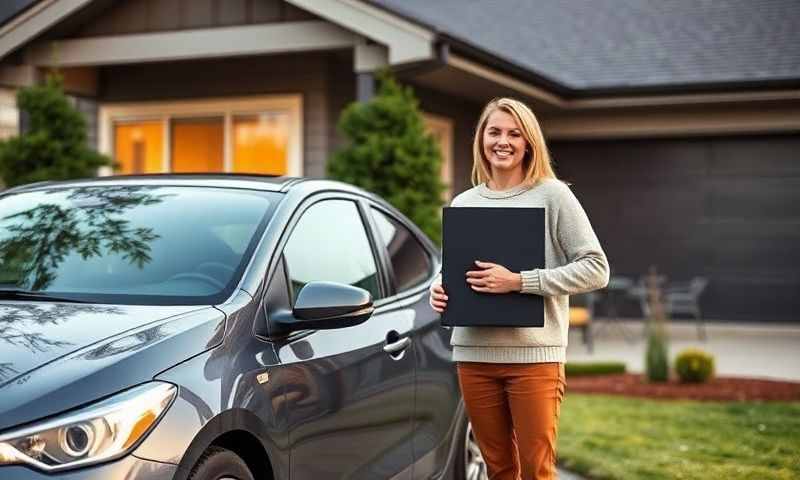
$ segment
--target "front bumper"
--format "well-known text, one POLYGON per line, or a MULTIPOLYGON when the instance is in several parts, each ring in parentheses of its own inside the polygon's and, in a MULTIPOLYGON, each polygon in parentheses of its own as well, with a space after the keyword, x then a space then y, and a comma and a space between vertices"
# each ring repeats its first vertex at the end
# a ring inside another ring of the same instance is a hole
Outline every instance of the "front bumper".
POLYGON ((132 455, 128 455, 118 460, 95 466, 48 474, 23 466, 13 465, 0 467, 0 479, 5 480, 113 480, 119 479, 132 480, 171 480, 177 470, 177 465, 157 462, 141 459, 132 455))

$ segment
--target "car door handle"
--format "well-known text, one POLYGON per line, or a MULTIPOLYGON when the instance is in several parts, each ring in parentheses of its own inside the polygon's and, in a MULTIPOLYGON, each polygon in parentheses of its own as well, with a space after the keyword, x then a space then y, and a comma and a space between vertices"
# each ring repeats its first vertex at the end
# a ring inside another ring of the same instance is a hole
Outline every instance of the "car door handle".
POLYGON ((397 341, 386 345, 383 348, 384 351, 391 354, 395 354, 404 350, 411 344, 411 337, 405 337, 397 341))

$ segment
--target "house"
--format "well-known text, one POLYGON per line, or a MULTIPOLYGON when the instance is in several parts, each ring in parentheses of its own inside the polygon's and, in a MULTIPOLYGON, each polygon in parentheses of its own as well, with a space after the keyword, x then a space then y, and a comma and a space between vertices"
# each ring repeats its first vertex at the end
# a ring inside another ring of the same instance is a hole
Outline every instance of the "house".
POLYGON ((473 128, 482 105, 493 96, 510 95, 526 101, 539 116, 560 176, 573 184, 608 254, 614 274, 637 276, 653 264, 674 280, 704 275, 712 282, 701 300, 706 317, 755 321, 796 320, 800 305, 800 20, 800 3, 793 0, 729 0, 716 2, 616 0, 552 2, 533 0, 476 1, 438 0, 6 0, 0 7, 0 136, 19 130, 13 91, 40 81, 46 68, 60 68, 68 90, 91 123, 91 142, 120 162, 122 172, 222 171, 324 176, 326 159, 342 141, 336 131, 337 116, 348 103, 373 96, 375 70, 388 66, 417 93, 428 126, 440 142, 445 160, 442 174, 454 193, 468 188, 473 128))

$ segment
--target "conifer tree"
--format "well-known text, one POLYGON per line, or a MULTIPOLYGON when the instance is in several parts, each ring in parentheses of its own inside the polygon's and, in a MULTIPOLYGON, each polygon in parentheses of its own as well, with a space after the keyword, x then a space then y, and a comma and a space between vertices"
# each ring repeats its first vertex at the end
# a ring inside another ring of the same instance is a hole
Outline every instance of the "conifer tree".
POLYGON ((0 143, 0 177, 7 187, 45 180, 58 180, 94 176, 100 166, 112 164, 110 159, 92 149, 87 143, 86 122, 82 114, 75 109, 64 94, 60 75, 50 74, 46 80, 45 84, 23 88, 17 93, 17 104, 19 109, 27 114, 29 125, 28 131, 0 143))
POLYGON ((328 165, 328 176, 363 188, 384 198, 410 219, 438 245, 441 240, 441 224, 439 212, 442 204, 441 195, 444 188, 440 178, 441 153, 433 137, 425 132, 417 101, 410 87, 402 87, 387 72, 378 75, 379 87, 375 96, 370 101, 353 103, 343 111, 338 124, 339 130, 348 141, 347 145, 336 152, 328 165))

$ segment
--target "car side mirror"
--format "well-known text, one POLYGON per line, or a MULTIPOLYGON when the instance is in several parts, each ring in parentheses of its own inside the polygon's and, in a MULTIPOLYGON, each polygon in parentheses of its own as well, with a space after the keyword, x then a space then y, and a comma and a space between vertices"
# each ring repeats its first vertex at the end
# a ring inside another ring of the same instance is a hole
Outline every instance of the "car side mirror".
POLYGON ((371 294, 364 289, 339 283, 315 281, 307 283, 300 291, 292 311, 291 315, 278 315, 272 318, 282 332, 287 333, 292 331, 314 329, 335 329, 353 326, 364 322, 371 316, 374 310, 371 294))

